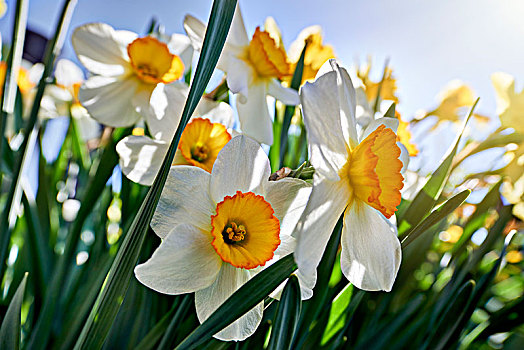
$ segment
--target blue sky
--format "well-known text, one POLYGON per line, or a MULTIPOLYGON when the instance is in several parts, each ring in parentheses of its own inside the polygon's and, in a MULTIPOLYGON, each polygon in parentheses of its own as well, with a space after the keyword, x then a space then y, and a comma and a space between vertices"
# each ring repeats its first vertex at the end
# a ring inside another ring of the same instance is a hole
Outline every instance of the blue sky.
MULTIPOLYGON (((460 0, 426 1, 416 0, 360 1, 327 0, 323 1, 301 0, 274 0, 256 1, 240 0, 248 32, 252 33, 257 25, 262 25, 266 16, 273 16, 281 28, 286 46, 293 41, 302 28, 314 24, 320 24, 324 28, 325 42, 332 44, 339 59, 347 66, 353 65, 355 58, 365 61, 367 55, 372 55, 377 75, 381 72, 385 58, 389 57, 398 81, 400 101, 399 110, 409 119, 419 108, 430 109, 436 104, 435 97, 439 90, 453 79, 460 79, 470 84, 481 99, 479 112, 489 115, 495 115, 495 99, 489 76, 494 71, 505 71, 515 76, 519 86, 524 80, 524 27, 521 22, 524 17, 524 2, 517 0, 460 0)), ((207 20, 211 6, 211 0, 176 1, 172 0, 145 1, 141 0, 80 0, 74 14, 70 31, 77 26, 87 22, 102 21, 119 28, 143 32, 153 15, 166 26, 166 32, 183 32, 182 21, 185 14, 190 13, 203 20, 207 20)), ((59 12, 62 1, 52 0, 30 0, 29 26, 46 35, 50 35, 59 12)), ((8 0, 9 12, 0 22, 0 30, 4 39, 10 34, 14 1, 8 0)), ((70 58, 75 57, 69 42, 63 55, 70 58)))

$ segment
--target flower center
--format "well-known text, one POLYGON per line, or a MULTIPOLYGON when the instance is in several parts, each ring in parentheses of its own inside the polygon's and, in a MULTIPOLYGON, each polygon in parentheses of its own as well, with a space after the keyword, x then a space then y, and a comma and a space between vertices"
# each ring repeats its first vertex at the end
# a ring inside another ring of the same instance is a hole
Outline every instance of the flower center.
POLYGON ((291 74, 291 67, 287 59, 286 53, 282 47, 278 47, 274 39, 270 37, 269 33, 262 31, 261 32, 258 26, 249 44, 247 51, 247 56, 246 61, 251 64, 260 77, 265 78, 281 78, 291 74))
POLYGON ((379 211, 388 218, 392 216, 400 203, 401 197, 400 190, 403 186, 403 177, 400 172, 403 164, 398 158, 400 155, 400 149, 396 144, 396 135, 391 129, 387 128, 383 125, 381 125, 367 137, 355 148, 351 152, 348 160, 346 164, 341 170, 340 175, 347 177, 351 187, 352 187, 354 196, 368 204, 379 211))
POLYGON ((244 226, 242 225, 238 225, 234 222, 230 222, 224 229, 222 233, 223 238, 226 243, 231 244, 244 240, 246 234, 246 230, 244 226))
POLYGON ((263 197, 250 192, 244 193, 238 191, 234 196, 226 196, 223 201, 217 204, 216 213, 211 218, 213 240, 212 245, 223 261, 239 268, 251 269, 263 265, 274 256, 274 252, 280 244, 280 222, 274 215, 274 211, 271 206, 263 197))
POLYGON ((166 44, 153 37, 148 36, 136 39, 127 46, 127 49, 131 64, 136 75, 143 81, 150 84, 167 83, 177 80, 183 75, 184 69, 184 64, 178 56, 171 54, 166 44))
POLYGON ((209 172, 210 172, 217 157, 219 152, 231 138, 225 126, 219 123, 212 123, 207 119, 199 118, 195 118, 185 128, 180 140, 177 154, 172 165, 192 165, 197 166, 209 172))
POLYGON ((198 162, 202 162, 206 160, 208 158, 208 154, 209 150, 207 146, 203 144, 199 144, 197 143, 191 150, 191 157, 198 162))

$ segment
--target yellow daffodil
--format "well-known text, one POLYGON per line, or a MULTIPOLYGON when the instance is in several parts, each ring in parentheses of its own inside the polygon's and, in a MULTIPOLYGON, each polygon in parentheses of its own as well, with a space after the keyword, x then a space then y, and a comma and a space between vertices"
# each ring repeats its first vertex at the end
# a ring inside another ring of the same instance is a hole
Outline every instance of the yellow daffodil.
MULTIPOLYGON (((293 251, 295 243, 291 233, 306 204, 311 187, 301 180, 288 178, 277 181, 269 181, 270 169, 268 158, 257 142, 244 136, 236 136, 220 152, 210 173, 198 167, 182 166, 172 167, 151 224, 154 231, 163 241, 149 260, 135 268, 135 275, 141 283, 161 293, 170 294, 181 294, 195 292, 195 305, 199 321, 203 322, 227 299, 247 281, 273 262, 293 251)), ((253 334, 261 321, 265 302, 261 302, 239 319, 215 335, 220 340, 243 340, 253 334)), ((304 290, 306 295, 312 291, 304 290)))
POLYGON ((505 181, 502 187, 502 193, 507 200, 513 205, 513 214, 521 220, 524 221, 524 143, 521 143, 514 152, 511 152, 512 159, 507 165, 498 171, 501 175, 505 177, 505 181))
POLYGON ((307 41, 307 46, 304 59, 304 67, 302 79, 302 83, 313 80, 315 77, 318 71, 327 60, 335 57, 334 51, 332 46, 323 44, 322 33, 321 26, 315 25, 306 28, 301 31, 295 41, 291 45, 288 52, 290 61, 292 62, 292 66, 291 70, 294 71, 297 63, 303 50, 305 44, 307 41))
POLYGON ((391 100, 398 104, 398 98, 396 95, 397 85, 396 80, 393 76, 393 72, 392 68, 388 67, 385 75, 383 81, 379 82, 374 82, 370 77, 370 73, 372 65, 369 58, 367 64, 357 70, 357 76, 362 82, 365 88, 366 97, 368 101, 374 103, 377 97, 378 92, 378 88, 380 85, 380 100, 391 100))
POLYGON ((81 86, 79 93, 79 98, 82 104, 96 120, 103 124, 114 127, 123 127, 130 126, 136 123, 140 117, 139 113, 143 115, 150 130, 154 136, 160 138, 166 124, 161 120, 162 116, 154 113, 159 110, 153 107, 158 103, 152 97, 162 92, 165 85, 179 80, 190 66, 192 54, 192 48, 189 40, 186 36, 178 34, 171 36, 170 41, 166 43, 153 36, 139 37, 133 32, 122 30, 116 30, 104 23, 94 23, 81 26, 74 31, 72 38, 73 46, 80 61, 93 75, 81 86))
MULTIPOLYGON (((242 132, 262 143, 270 145, 273 141, 273 129, 266 98, 268 94, 288 105, 299 105, 299 99, 296 91, 282 86, 279 80, 292 74, 291 67, 283 47, 279 47, 275 41, 268 32, 256 29, 250 41, 247 34, 239 7, 237 6, 228 36, 220 59, 217 65, 218 68, 226 73, 227 83, 231 92, 237 94, 237 107, 240 125, 242 132)), ((204 24, 194 17, 187 15, 184 21, 184 26, 196 50, 200 51, 206 28, 204 24)))
MULTIPOLYGON (((447 121, 455 122, 461 120, 461 114, 459 114, 460 108, 469 107, 475 102, 475 96, 473 90, 466 84, 459 80, 453 80, 438 94, 437 98, 439 101, 439 106, 433 110, 425 114, 422 119, 430 116, 434 116, 438 117, 439 121, 434 127, 438 126, 440 122, 448 120, 447 121)), ((484 122, 490 121, 488 117, 477 114, 473 114, 473 116, 477 121, 484 122)))
POLYGON ((400 243, 392 226, 386 219, 393 216, 401 199, 400 191, 403 186, 401 151, 397 145, 395 132, 399 121, 394 118, 382 118, 372 121, 359 137, 355 113, 356 97, 354 87, 346 70, 339 67, 335 60, 330 60, 321 68, 314 83, 306 83, 302 88, 300 94, 304 118, 308 136, 310 160, 315 169, 312 194, 297 227, 297 247, 295 255, 299 270, 306 276, 314 276, 330 235, 339 217, 343 214, 343 224, 341 240, 341 268, 343 273, 354 286, 366 290, 391 290, 399 268, 401 259, 400 243))
POLYGON ((497 113, 499 116, 502 127, 507 128, 512 128, 516 131, 524 134, 524 89, 518 93, 515 90, 515 79, 509 74, 498 72, 500 73, 494 73, 491 77, 493 85, 495 89, 497 102, 497 113))
POLYGON ((410 156, 416 156, 418 153, 418 149, 416 145, 412 141, 412 136, 409 127, 409 122, 403 121, 399 114, 397 114, 398 119, 399 123, 397 130, 398 141, 405 146, 410 156))
MULTIPOLYGON (((162 109, 163 120, 165 124, 164 138, 153 138, 143 135, 132 135, 124 138, 117 144, 116 149, 120 157, 120 166, 126 177, 135 182, 145 185, 151 185, 160 168, 172 138, 179 123, 189 88, 185 83, 180 82, 166 86, 163 92, 166 97, 165 106, 157 105, 156 108, 162 109)), ((210 172, 218 153, 231 138, 231 129, 234 123, 233 111, 229 105, 223 102, 217 102, 203 97, 197 106, 191 120, 186 127, 181 137, 173 165, 193 165, 210 172)))

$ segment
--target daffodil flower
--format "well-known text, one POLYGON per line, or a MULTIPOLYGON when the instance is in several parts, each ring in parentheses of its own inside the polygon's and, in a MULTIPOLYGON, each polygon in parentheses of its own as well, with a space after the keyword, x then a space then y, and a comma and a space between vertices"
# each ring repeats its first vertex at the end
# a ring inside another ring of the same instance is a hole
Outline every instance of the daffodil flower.
MULTIPOLYGON (((287 178, 277 181, 268 181, 270 170, 268 158, 257 142, 245 136, 240 135, 232 139, 220 152, 210 173, 198 167, 188 166, 172 166, 151 224, 156 234, 162 238, 162 242, 149 260, 135 268, 135 275, 140 282, 152 289, 164 294, 181 294, 195 292, 195 304, 199 322, 206 320, 222 303, 251 278, 274 261, 292 252, 295 242, 291 234, 306 204, 311 187, 302 180, 287 178)), ((250 336, 256 329, 261 321, 264 307, 262 302, 239 319, 215 335, 220 340, 242 340, 250 336)))
MULTIPOLYGON (((226 73, 227 83, 230 90, 237 95, 237 108, 242 132, 262 143, 271 145, 273 141, 273 129, 266 98, 268 94, 287 105, 298 105, 300 102, 296 91, 282 86, 279 80, 291 74, 291 66, 287 59, 284 49, 278 45, 268 32, 256 29, 250 41, 247 34, 239 7, 237 6, 228 36, 220 59, 217 65, 218 68, 226 73)), ((206 28, 202 22, 188 14, 184 21, 184 26, 196 50, 200 52, 206 28)))
MULTIPOLYGON (((189 88, 184 82, 178 82, 166 86, 159 98, 153 97, 158 102, 154 108, 163 109, 161 113, 165 126, 162 138, 153 138, 146 136, 133 135, 124 138, 115 146, 120 158, 120 166, 124 175, 133 181, 148 186, 152 184, 160 168, 172 138, 179 123, 189 88)), ((232 129, 234 122, 234 116, 231 108, 227 103, 213 101, 204 97, 197 106, 192 118, 185 128, 180 140, 173 165, 193 165, 210 172, 219 152, 232 137, 232 129)))
POLYGON ((503 128, 512 128, 516 131, 524 134, 524 125, 523 121, 524 111, 524 90, 516 93, 515 86, 515 78, 508 74, 502 72, 499 72, 492 74, 491 79, 496 93, 497 109, 497 113, 499 116, 501 124, 503 128))
POLYGON ((309 202, 297 227, 297 247, 295 256, 299 269, 304 275, 315 276, 316 270, 332 231, 339 217, 343 214, 343 225, 341 237, 341 268, 343 273, 353 285, 361 289, 390 291, 399 268, 401 259, 400 243, 392 226, 386 219, 392 217, 401 199, 400 190, 403 186, 401 151, 397 145, 395 131, 399 121, 394 118, 382 118, 372 121, 359 138, 355 114, 356 96, 351 80, 346 70, 338 66, 335 60, 330 60, 321 69, 314 83, 305 83, 300 92, 305 125, 307 130, 311 163, 316 170, 313 183, 313 189, 309 202))
POLYGON ((55 76, 56 84, 46 86, 45 92, 41 102, 41 107, 39 111, 39 117, 46 118, 54 118, 62 116, 72 116, 78 124, 82 139, 86 141, 96 138, 100 135, 100 125, 92 118, 84 107, 80 103, 78 99, 78 92, 80 87, 84 80, 84 75, 81 69, 76 64, 69 60, 65 59, 60 59, 57 63, 55 69, 55 76))
POLYGON ((123 30, 116 30, 104 23, 94 23, 81 26, 74 31, 72 38, 72 43, 79 60, 93 75, 82 86, 79 93, 79 98, 82 104, 96 120, 103 124, 114 127, 123 127, 130 126, 136 123, 140 117, 138 113, 143 114, 150 131, 158 138, 163 132, 165 125, 162 121, 160 116, 154 113, 158 110, 152 107, 156 104, 151 100, 154 89, 162 91, 165 85, 176 81, 183 77, 184 73, 189 67, 193 51, 189 40, 186 36, 179 34, 174 34, 169 42, 165 43, 152 36, 140 37, 135 33, 123 30))

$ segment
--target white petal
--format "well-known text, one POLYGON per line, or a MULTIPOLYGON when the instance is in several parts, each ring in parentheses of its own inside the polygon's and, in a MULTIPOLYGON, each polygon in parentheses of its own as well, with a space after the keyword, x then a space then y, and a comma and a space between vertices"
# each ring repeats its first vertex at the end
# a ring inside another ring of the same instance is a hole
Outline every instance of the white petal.
POLYGON ((266 95, 267 95, 266 86, 265 84, 254 84, 249 87, 248 98, 246 103, 242 103, 240 99, 237 99, 237 108, 241 130, 244 134, 249 136, 261 143, 269 145, 273 144, 273 127, 271 117, 269 113, 266 95))
POLYGON ((390 291, 395 280, 401 261, 401 248, 400 243, 394 231, 379 212, 360 200, 355 199, 352 205, 345 211, 344 223, 341 240, 342 249, 341 254, 341 264, 342 272, 350 282, 360 289, 371 291, 385 290, 390 291))
POLYGON ((233 195, 238 191, 245 192, 253 192, 257 194, 265 195, 265 185, 269 182, 268 179, 270 175, 270 165, 267 156, 259 144, 248 137, 242 135, 236 137, 229 141, 219 153, 212 170, 210 188, 211 198, 217 203, 221 202, 225 196, 233 195))
POLYGON ((176 226, 183 223, 188 223, 206 232, 211 232, 211 215, 215 215, 215 209, 216 205, 212 201, 208 193, 209 188, 210 174, 202 169, 192 166, 172 166, 170 171, 155 212, 150 225, 157 235, 163 238, 176 226))
POLYGON ((191 67, 194 49, 192 47, 190 38, 184 35, 175 33, 171 37, 169 43, 167 44, 169 49, 171 53, 175 54, 180 57, 184 65, 184 73, 187 73, 191 67))
POLYGON ((301 88, 300 93, 304 121, 307 131, 310 154, 310 160, 316 171, 320 173, 324 176, 334 181, 339 180, 338 172, 346 162, 348 157, 348 148, 342 132, 342 128, 340 116, 337 87, 337 77, 335 72, 329 72, 319 77, 314 83, 307 83, 301 88))
POLYGON ((103 124, 114 127, 125 127, 133 125, 139 119, 139 115, 135 112, 135 108, 131 102, 138 89, 139 83, 134 79, 127 79, 121 80, 116 78, 97 76, 93 76, 86 81, 79 91, 79 99, 84 107, 88 110, 91 116, 98 121, 103 124))
POLYGON ((250 90, 251 81, 254 74, 253 68, 244 61, 234 56, 230 56, 228 59, 227 75, 226 77, 228 86, 231 92, 241 95, 239 97, 241 102, 243 103, 252 96, 249 96, 250 90))
POLYGON ((350 197, 350 190, 348 184, 341 182, 333 182, 326 179, 320 180, 315 175, 315 181, 312 192, 305 210, 298 223, 296 231, 297 245, 295 256, 299 271, 303 274, 306 279, 313 280, 316 275, 316 271, 332 232, 339 218, 342 214, 347 204, 350 197))
POLYGON ((76 64, 69 60, 65 59, 60 59, 57 63, 55 69, 55 76, 57 84, 58 84, 64 87, 70 87, 77 83, 82 83, 84 79, 84 75, 81 69, 76 64))
POLYGON ((128 136, 117 143, 116 150, 120 158, 120 166, 125 176, 132 181, 143 185, 150 186, 154 180, 161 167, 164 158, 167 152, 169 146, 166 142, 154 140, 145 136, 128 136))
POLYGON ((349 145, 353 148, 358 144, 358 139, 356 125, 356 93, 349 75, 346 69, 339 67, 335 59, 330 59, 328 62, 337 75, 338 96, 339 100, 342 129, 345 139, 349 141, 349 145))
POLYGON ((136 277, 141 283, 158 292, 165 294, 181 294, 194 292, 208 287, 214 283, 220 270, 222 261, 211 244, 213 238, 211 234, 202 231, 191 225, 183 224, 177 226, 167 235, 148 261, 137 266, 134 271, 136 277))
POLYGON ((410 159, 409 152, 405 146, 405 145, 400 142, 395 143, 397 144, 401 151, 401 153, 399 157, 403 165, 402 169, 401 170, 401 174, 404 175, 408 167, 410 159))
POLYGON ((137 38, 137 34, 127 31, 117 31, 107 24, 103 23, 90 23, 77 28, 72 35, 72 44, 79 59, 85 67, 93 73, 108 76, 114 76, 123 74, 129 69, 131 69, 129 62, 127 51, 127 45, 137 38))
POLYGON ((297 91, 293 89, 286 87, 282 86, 282 85, 279 81, 275 79, 271 79, 268 85, 268 93, 272 96, 286 105, 296 105, 300 104, 300 99, 297 91))
POLYGON ((234 114, 233 110, 230 105, 224 102, 213 101, 212 99, 206 98, 202 98, 197 106, 193 115, 193 117, 205 118, 209 120, 214 123, 220 123, 224 125, 228 129, 233 127, 235 122, 234 114))
POLYGON ((240 8, 238 1, 236 7, 227 39, 228 44, 231 44, 237 46, 244 46, 249 45, 249 40, 244 23, 240 8))
MULTIPOLYGON (((236 268, 227 263, 223 263, 222 267, 214 284, 207 288, 196 292, 195 295, 195 303, 198 320, 202 323, 222 304, 237 290, 251 278, 250 272, 244 269, 236 268)), ((237 341, 244 340, 255 332, 262 319, 264 302, 261 302, 236 321, 221 331, 214 335, 215 338, 225 341, 237 341)))
POLYGON ((399 122, 398 119, 389 117, 384 117, 378 119, 372 120, 363 132, 360 138, 360 141, 362 141, 381 125, 385 125, 386 128, 392 129, 396 134, 399 122))
POLYGON ((148 126, 152 135, 157 139, 163 140, 167 142, 171 141, 179 124, 188 93, 189 89, 185 83, 181 82, 175 82, 167 85, 159 84, 153 91, 149 103, 151 107, 145 114, 148 126))
POLYGON ((293 178, 285 178, 277 181, 269 181, 266 185, 266 191, 265 200, 270 203, 275 213, 275 216, 280 220, 280 228, 281 234, 291 235, 307 204, 312 188, 310 184, 302 180, 293 178))

